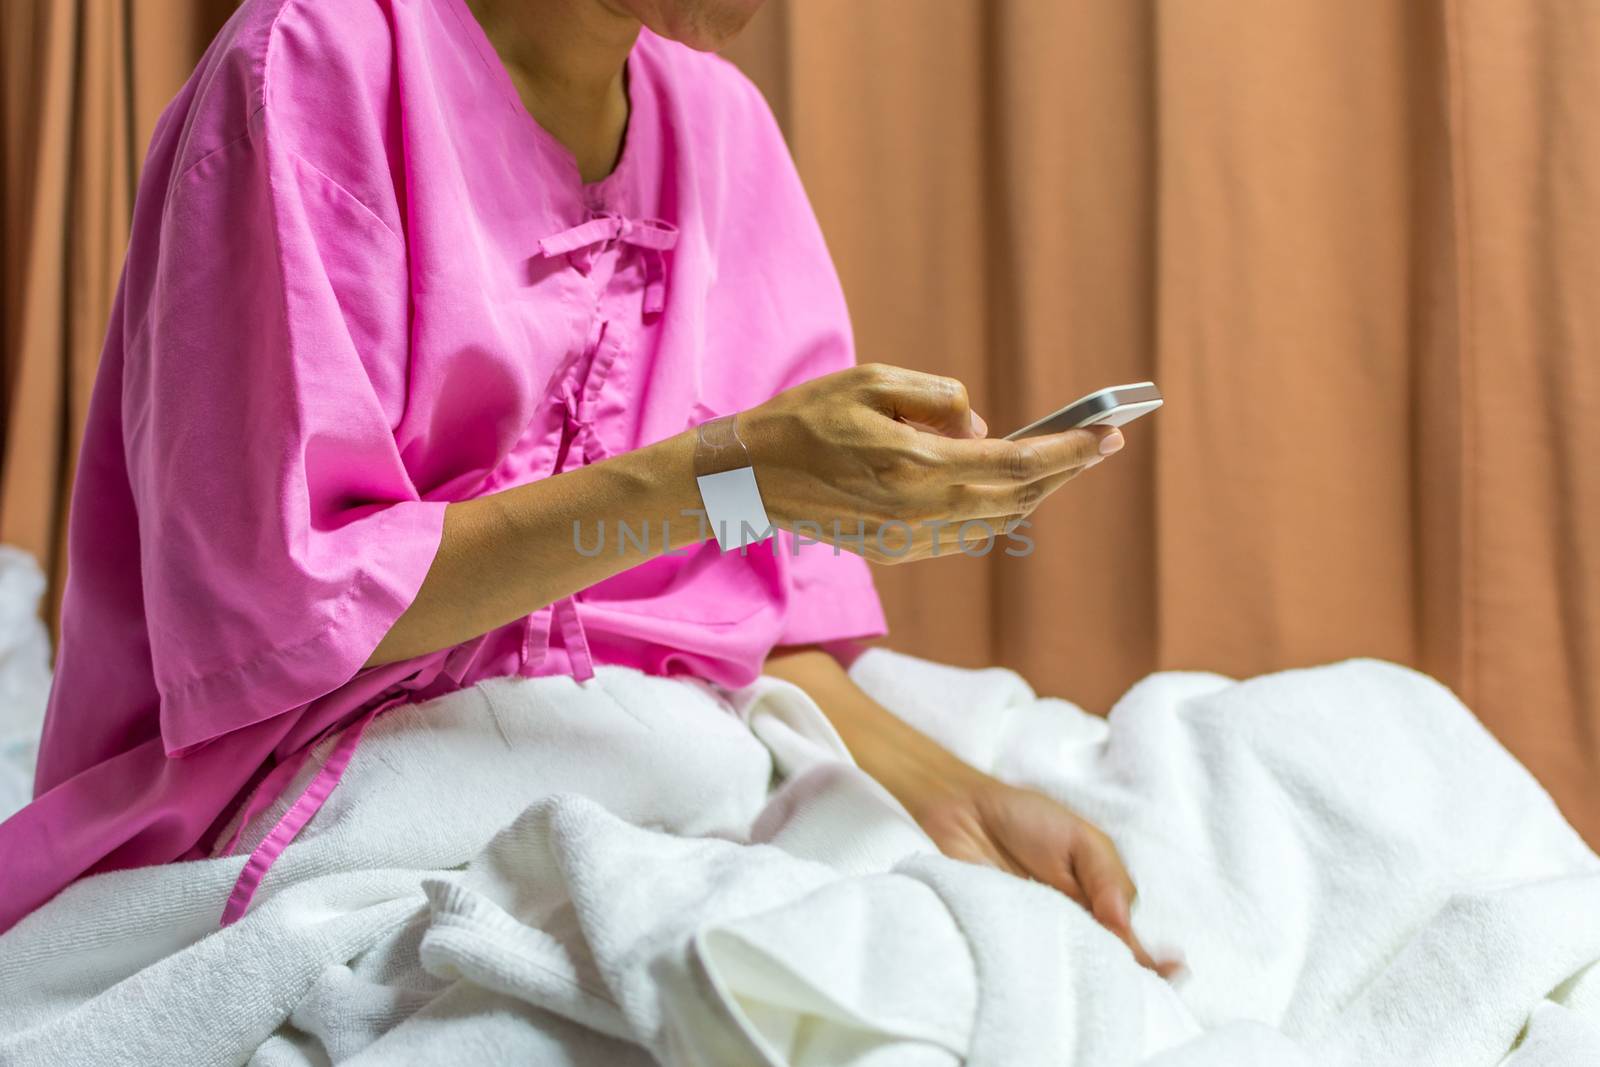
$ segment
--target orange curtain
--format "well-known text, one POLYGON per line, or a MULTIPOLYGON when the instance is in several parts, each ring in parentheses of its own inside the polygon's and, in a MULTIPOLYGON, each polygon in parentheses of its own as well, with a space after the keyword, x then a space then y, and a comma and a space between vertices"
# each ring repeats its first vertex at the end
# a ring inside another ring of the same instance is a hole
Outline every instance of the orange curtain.
POLYGON ((1129 430, 1129 450, 1070 486, 1036 514, 1031 558, 940 561, 879 571, 897 646, 950 661, 1014 666, 1040 687, 1102 710, 1147 670, 1196 667, 1240 676, 1365 654, 1412 664, 1446 681, 1542 780, 1590 841, 1600 843, 1600 132, 1600 7, 1582 0, 1209 0, 1199 3, 1117 0, 790 0, 769 6, 737 55, 775 101, 846 284, 862 356, 960 376, 994 428, 1011 428, 1102 384, 1154 378, 1169 405, 1129 430))
MULTIPOLYGON (((1101 385, 1153 377, 1169 398, 1167 409, 1130 429, 1128 451, 1073 484, 1036 514, 1030 558, 958 558, 878 573, 899 648, 960 663, 1003 663, 1097 711, 1149 669, 1200 667, 1240 676, 1361 654, 1411 663, 1449 683, 1548 787, 1591 842, 1600 842, 1600 355, 1600 133, 1588 114, 1600 93, 1600 8, 1581 0, 1207 0, 772 0, 730 54, 763 86, 788 135, 847 287, 862 357, 958 375, 998 431, 1101 385)), ((5 344, 0 536, 46 559, 58 594, 66 483, 120 257, 135 163, 154 119, 230 6, 225 0, 22 0, 1 5, 5 240, 0 308, 5 344)))
POLYGON ((66 506, 76 454, 126 243, 137 169, 157 118, 234 5, 226 0, 6 0, 0 7, 0 206, 5 239, 0 250, 0 332, 4 356, 0 372, 0 541, 24 548, 39 558, 51 579, 46 613, 54 625, 64 580, 66 506))

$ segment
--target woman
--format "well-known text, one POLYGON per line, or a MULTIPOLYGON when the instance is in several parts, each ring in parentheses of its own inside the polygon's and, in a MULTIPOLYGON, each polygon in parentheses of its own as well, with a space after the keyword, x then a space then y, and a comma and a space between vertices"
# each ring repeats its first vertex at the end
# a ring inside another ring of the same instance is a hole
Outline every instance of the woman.
POLYGON ((748 20, 753 0, 246 0, 158 124, 142 178, 125 270, 98 377, 75 489, 62 641, 32 805, 0 827, 0 864, 9 874, 0 931, 83 873, 211 855, 228 820, 256 816, 278 797, 319 739, 343 731, 326 763, 248 863, 225 917, 238 917, 278 851, 318 809, 375 713, 505 674, 591 676, 597 662, 742 686, 765 670, 812 695, 858 759, 950 855, 1040 879, 1073 896, 1153 967, 1129 928, 1130 881, 1106 836, 1049 799, 978 774, 876 704, 851 682, 835 654, 884 625, 861 558, 784 533, 765 548, 723 554, 684 513, 697 508, 697 427, 733 413, 769 518, 903 561, 953 549, 961 521, 1011 522, 1123 441, 1116 431, 1076 431, 1019 444, 989 440, 958 382, 881 366, 855 367, 840 287, 778 131, 757 91, 710 51, 748 20), (583 547, 622 523, 668 533, 599 553, 583 547), (911 545, 879 553, 876 535, 885 523, 911 523, 911 545))

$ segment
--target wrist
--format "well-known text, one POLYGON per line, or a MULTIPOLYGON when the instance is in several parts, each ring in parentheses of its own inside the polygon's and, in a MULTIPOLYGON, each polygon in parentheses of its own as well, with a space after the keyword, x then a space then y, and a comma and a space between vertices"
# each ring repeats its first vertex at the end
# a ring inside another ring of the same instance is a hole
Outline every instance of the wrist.
POLYGON ((856 763, 906 807, 919 822, 930 811, 956 798, 967 796, 988 777, 863 694, 859 703, 847 705, 838 702, 828 712, 856 763))
POLYGON ((926 745, 918 744, 893 751, 870 754, 864 761, 857 753, 858 764, 896 798, 919 823, 924 822, 929 815, 953 801, 970 796, 986 776, 928 739, 922 738, 926 745))
POLYGON ((778 650, 767 660, 766 673, 793 683, 809 695, 832 724, 857 765, 899 801, 919 822, 946 803, 970 795, 991 779, 888 710, 855 685, 836 660, 819 648, 778 650))
POLYGON ((739 436, 745 445, 767 515, 774 526, 791 530, 797 517, 790 513, 785 491, 787 462, 797 454, 791 431, 791 417, 782 411, 769 410, 773 405, 764 404, 738 414, 736 423, 739 436))

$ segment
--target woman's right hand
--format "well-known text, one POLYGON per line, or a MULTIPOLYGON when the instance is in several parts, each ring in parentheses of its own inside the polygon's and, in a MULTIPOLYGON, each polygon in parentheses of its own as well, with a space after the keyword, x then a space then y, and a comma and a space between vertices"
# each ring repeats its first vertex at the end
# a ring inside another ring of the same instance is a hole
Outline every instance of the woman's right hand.
POLYGON ((982 420, 970 409, 966 388, 955 379, 879 364, 867 364, 805 382, 738 416, 739 433, 748 448, 768 516, 775 525, 858 552, 880 562, 902 562, 938 554, 954 554, 963 542, 969 545, 1013 528, 1054 490, 1122 445, 1123 437, 1115 428, 1078 429, 1016 441, 989 440, 982 420), (986 525, 961 535, 962 525, 976 520, 986 525))

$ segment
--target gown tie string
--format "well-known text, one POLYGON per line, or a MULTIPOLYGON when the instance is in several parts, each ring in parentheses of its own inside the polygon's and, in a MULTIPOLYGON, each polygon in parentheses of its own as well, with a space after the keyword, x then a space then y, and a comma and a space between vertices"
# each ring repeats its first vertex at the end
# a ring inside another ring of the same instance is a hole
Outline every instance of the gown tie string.
POLYGON ((655 218, 631 218, 612 211, 594 211, 586 221, 542 239, 537 246, 539 254, 544 257, 567 255, 574 257, 574 265, 586 275, 594 248, 613 240, 640 250, 644 257, 645 281, 643 311, 647 314, 658 314, 664 309, 666 272, 664 253, 675 247, 679 231, 671 223, 655 218))

